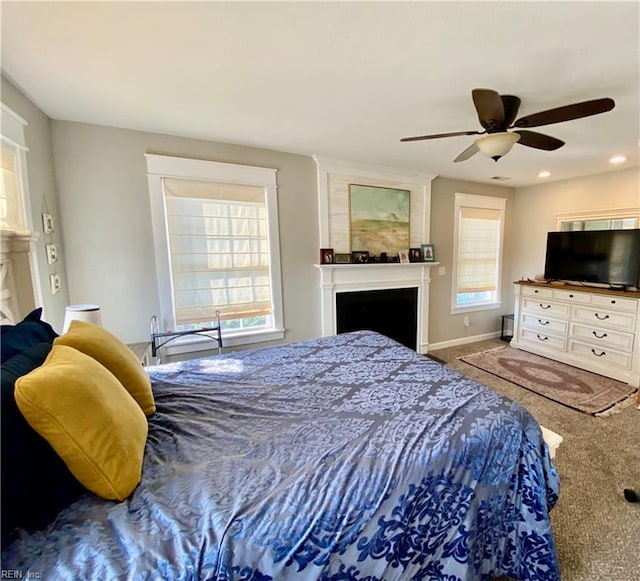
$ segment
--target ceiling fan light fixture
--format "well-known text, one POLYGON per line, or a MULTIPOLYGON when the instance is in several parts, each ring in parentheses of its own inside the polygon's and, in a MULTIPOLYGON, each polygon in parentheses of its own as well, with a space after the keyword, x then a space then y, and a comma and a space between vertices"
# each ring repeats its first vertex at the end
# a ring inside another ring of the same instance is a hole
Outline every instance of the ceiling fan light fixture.
POLYGON ((516 142, 520 139, 519 133, 503 132, 487 134, 486 135, 475 140, 475 143, 478 148, 483 154, 497 162, 500 158, 508 153, 516 142))
POLYGON ((485 131, 461 131, 402 138, 401 141, 415 141, 464 135, 482 135, 454 159, 454 163, 465 161, 480 151, 497 162, 500 158, 508 153, 516 142, 524 146, 545 151, 554 151, 565 145, 565 141, 529 129, 531 128, 559 123, 596 115, 610 111, 616 106, 612 98, 595 99, 571 104, 546 110, 516 119, 521 99, 513 95, 502 95, 491 89, 476 88, 472 90, 472 100, 478 116, 478 120, 485 131), (509 130, 517 127, 517 131, 509 132, 509 130))

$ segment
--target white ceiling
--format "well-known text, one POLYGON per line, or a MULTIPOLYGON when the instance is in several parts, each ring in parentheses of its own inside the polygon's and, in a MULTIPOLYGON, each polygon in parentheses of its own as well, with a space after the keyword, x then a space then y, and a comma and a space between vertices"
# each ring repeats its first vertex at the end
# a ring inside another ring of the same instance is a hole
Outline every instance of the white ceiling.
POLYGON ((538 171, 548 169, 556 180, 620 169, 607 161, 615 153, 629 157, 625 166, 639 166, 640 111, 639 2, 290 2, 286 3, 202 2, 2 2, 2 66, 4 74, 51 118, 164 133, 305 154, 317 154, 378 165, 437 173, 444 176, 486 182, 493 176, 509 177, 503 185, 518 186, 539 183, 538 171), (617 102, 613 112, 535 129, 566 141, 565 147, 551 153, 517 145, 498 164, 480 154, 456 165, 451 161, 473 141, 473 135, 401 144, 402 136, 481 129, 470 96, 475 86, 521 97, 520 116, 592 98, 611 97, 617 102))

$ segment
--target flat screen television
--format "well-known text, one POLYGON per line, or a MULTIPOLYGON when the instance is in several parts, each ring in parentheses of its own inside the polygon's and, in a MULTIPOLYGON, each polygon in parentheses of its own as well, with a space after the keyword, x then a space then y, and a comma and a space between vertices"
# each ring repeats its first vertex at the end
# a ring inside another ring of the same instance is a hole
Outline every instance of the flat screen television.
POLYGON ((549 232, 547 238, 545 269, 544 275, 546 279, 588 283, 594 283, 627 287, 638 287, 640 280, 640 229, 618 230, 549 232))

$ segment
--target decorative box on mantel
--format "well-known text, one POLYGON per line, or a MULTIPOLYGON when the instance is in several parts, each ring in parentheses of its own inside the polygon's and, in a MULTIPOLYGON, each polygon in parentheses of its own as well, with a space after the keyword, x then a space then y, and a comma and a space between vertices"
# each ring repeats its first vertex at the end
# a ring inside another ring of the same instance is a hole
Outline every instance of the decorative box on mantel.
POLYGON ((342 293, 391 289, 417 289, 417 303, 416 340, 417 352, 428 353, 428 324, 429 302, 430 269, 440 263, 432 262, 430 263, 412 263, 330 264, 314 265, 319 269, 321 276, 321 296, 322 336, 337 334, 337 294, 342 293))

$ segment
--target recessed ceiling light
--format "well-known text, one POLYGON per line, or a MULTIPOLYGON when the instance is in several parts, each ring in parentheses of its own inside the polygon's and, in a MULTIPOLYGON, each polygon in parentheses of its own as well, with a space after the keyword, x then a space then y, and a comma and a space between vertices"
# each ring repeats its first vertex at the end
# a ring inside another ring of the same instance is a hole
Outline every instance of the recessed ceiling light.
POLYGON ((621 155, 617 155, 612 157, 611 157, 609 161, 613 164, 617 164, 624 163, 627 159, 625 156, 621 155))
POLYGON ((551 173, 549 171, 545 170, 543 171, 541 171, 538 175, 539 178, 545 178, 550 177, 551 173))

